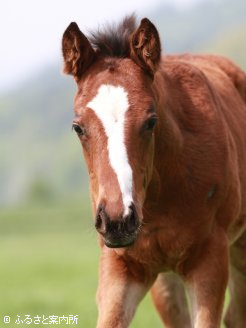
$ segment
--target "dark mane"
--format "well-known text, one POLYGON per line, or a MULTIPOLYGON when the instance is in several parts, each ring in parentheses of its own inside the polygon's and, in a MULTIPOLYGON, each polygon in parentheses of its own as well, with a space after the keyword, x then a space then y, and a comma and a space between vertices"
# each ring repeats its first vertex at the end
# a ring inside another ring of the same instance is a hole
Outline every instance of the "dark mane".
POLYGON ((102 28, 100 28, 95 32, 90 33, 89 39, 94 49, 99 52, 101 56, 108 57, 108 56, 113 57, 127 57, 129 53, 129 40, 130 36, 136 28, 136 18, 134 14, 125 17, 122 22, 117 25, 116 24, 110 25, 106 25, 102 28))

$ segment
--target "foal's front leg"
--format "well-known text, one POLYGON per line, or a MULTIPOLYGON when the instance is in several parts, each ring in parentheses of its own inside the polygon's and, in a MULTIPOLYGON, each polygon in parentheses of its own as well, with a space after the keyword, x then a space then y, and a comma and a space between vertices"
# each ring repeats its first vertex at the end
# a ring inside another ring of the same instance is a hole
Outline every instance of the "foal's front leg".
POLYGON ((99 280, 99 285, 97 293, 97 299, 99 314, 97 325, 97 328, 124 328, 128 327, 132 319, 138 304, 150 287, 150 283, 144 283, 137 280, 137 276, 133 275, 132 268, 129 267, 122 257, 118 256, 115 250, 105 248, 103 250, 100 261, 99 280))
POLYGON ((153 300, 156 308, 159 313, 162 320, 166 328, 191 328, 191 324, 185 292, 183 284, 181 280, 177 275, 172 272, 166 273, 159 273, 159 274, 151 290, 153 300))
POLYGON ((189 265, 188 270, 187 280, 191 296, 193 317, 193 328, 219 328, 220 326, 222 311, 223 309, 224 297, 228 279, 228 243, 226 235, 222 229, 218 228, 213 234, 202 246, 198 255, 192 264, 186 263, 189 265))

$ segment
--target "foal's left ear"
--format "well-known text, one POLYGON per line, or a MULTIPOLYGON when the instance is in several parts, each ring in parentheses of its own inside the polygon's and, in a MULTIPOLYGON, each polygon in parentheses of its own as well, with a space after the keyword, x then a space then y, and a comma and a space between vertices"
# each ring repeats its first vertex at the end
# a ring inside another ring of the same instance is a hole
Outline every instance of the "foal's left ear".
POLYGON ((157 69, 160 61, 161 55, 161 47, 159 35, 157 30, 155 26, 151 22, 151 21, 146 18, 143 18, 138 28, 132 35, 130 41, 130 57, 142 68, 146 71, 152 76, 153 76, 157 69))
POLYGON ((62 49, 64 60, 64 73, 73 75, 76 81, 78 81, 89 66, 91 65, 95 58, 95 52, 92 47, 90 43, 84 34, 80 30, 77 24, 73 22, 68 26, 63 35, 62 44, 62 49))

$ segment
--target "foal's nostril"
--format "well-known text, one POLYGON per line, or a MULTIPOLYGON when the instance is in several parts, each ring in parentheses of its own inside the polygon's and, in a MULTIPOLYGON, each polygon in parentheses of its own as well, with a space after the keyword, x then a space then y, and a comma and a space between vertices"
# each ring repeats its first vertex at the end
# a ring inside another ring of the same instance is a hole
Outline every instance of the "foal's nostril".
POLYGON ((135 208, 134 205, 131 205, 129 208, 129 213, 125 219, 127 229, 128 233, 132 233, 136 231, 139 226, 139 221, 137 213, 135 208))
POLYGON ((104 209, 101 205, 98 209, 97 213, 96 218, 95 226, 98 232, 102 234, 106 233, 106 226, 108 219, 104 209))
POLYGON ((100 229, 102 224, 102 221, 100 213, 99 213, 96 218, 96 222, 95 225, 96 229, 100 229))

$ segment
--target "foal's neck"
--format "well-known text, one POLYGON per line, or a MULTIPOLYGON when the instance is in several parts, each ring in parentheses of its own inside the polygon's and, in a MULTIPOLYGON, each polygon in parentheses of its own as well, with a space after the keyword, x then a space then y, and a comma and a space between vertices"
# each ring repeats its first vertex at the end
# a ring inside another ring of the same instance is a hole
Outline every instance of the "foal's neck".
POLYGON ((172 84, 168 77, 162 72, 157 73, 153 84, 153 91, 155 100, 157 116, 158 116, 158 123, 155 129, 154 142, 155 145, 152 178, 148 188, 145 206, 150 208, 157 206, 154 204, 159 204, 160 200, 166 198, 166 193, 172 186, 174 180, 178 179, 178 175, 182 173, 183 167, 182 169, 181 159, 183 147, 183 136, 177 119, 178 113, 181 109, 180 104, 175 96, 175 88, 173 88, 172 84))
POLYGON ((176 95, 175 89, 172 84, 172 82, 169 78, 164 72, 161 72, 156 74, 155 80, 153 84, 153 89, 156 102, 158 119, 158 123, 157 127, 155 131, 155 155, 154 164, 158 169, 158 162, 162 168, 170 164, 170 161, 174 165, 181 152, 183 143, 183 138, 182 134, 177 118, 177 113, 182 110, 180 104, 176 95))

